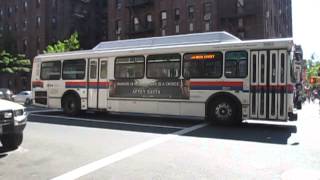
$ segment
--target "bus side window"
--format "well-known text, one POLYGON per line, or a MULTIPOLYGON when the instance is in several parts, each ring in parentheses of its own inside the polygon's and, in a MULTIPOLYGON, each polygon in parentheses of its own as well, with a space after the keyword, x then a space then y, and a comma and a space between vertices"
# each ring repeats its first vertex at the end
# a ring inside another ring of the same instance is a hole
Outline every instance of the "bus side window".
POLYGON ((243 78, 247 77, 248 71, 248 53, 245 51, 230 51, 225 53, 225 77, 230 78, 243 78))
POLYGON ((144 56, 134 56, 132 57, 117 57, 115 61, 115 70, 114 74, 115 78, 120 79, 127 79, 125 78, 132 79, 142 79, 144 76, 144 65, 145 63, 144 56))
POLYGON ((181 65, 181 58, 180 54, 166 54, 162 55, 151 55, 147 57, 147 76, 148 78, 157 79, 167 78, 176 79, 180 77, 181 68, 180 63, 181 65))
POLYGON ((207 53, 189 53, 184 55, 183 68, 183 76, 188 79, 191 78, 220 78, 222 75, 222 68, 223 54, 220 52, 211 52, 207 53))
POLYGON ((100 79, 106 79, 107 77, 108 70, 107 67, 108 69, 107 62, 108 61, 101 61, 100 74, 100 79))
POLYGON ((63 63, 63 71, 62 76, 64 80, 69 80, 84 79, 85 75, 86 67, 86 61, 83 59, 75 59, 71 60, 65 60, 63 63))

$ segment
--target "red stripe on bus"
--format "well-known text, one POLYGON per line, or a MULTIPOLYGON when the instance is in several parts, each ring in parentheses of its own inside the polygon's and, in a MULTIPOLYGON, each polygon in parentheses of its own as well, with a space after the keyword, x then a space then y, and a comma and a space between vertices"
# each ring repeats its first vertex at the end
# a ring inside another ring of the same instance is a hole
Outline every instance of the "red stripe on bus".
POLYGON ((65 85, 70 86, 88 86, 86 85, 93 86, 99 86, 97 85, 102 86, 109 86, 110 84, 110 82, 78 82, 68 81, 70 82, 65 82, 65 85))
POLYGON ((243 86, 243 82, 218 82, 214 81, 216 82, 212 82, 196 81, 191 81, 191 86, 233 86, 237 87, 239 86, 243 86))
POLYGON ((41 81, 32 81, 32 86, 35 87, 43 87, 43 82, 41 81))

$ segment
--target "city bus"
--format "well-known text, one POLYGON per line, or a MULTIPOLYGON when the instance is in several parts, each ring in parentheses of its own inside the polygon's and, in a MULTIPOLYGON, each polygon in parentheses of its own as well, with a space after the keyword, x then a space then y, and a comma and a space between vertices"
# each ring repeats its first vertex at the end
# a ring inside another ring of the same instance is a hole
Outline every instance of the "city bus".
POLYGON ((45 54, 35 57, 33 64, 32 77, 33 104, 49 108, 62 108, 63 112, 69 115, 76 115, 82 111, 90 110, 112 112, 137 113, 170 116, 180 116, 199 117, 215 124, 238 124, 247 119, 279 121, 293 121, 297 119, 293 103, 296 80, 294 70, 294 44, 291 38, 279 39, 257 40, 243 41, 226 32, 211 32, 192 34, 102 42, 92 49, 88 50, 51 54, 45 54))

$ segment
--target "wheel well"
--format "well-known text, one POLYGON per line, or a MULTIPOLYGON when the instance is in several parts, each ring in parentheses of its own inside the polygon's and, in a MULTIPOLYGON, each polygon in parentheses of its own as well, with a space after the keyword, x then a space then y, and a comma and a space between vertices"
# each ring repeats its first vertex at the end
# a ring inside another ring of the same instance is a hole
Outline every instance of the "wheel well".
POLYGON ((210 104, 214 101, 218 99, 226 99, 226 98, 230 100, 234 103, 235 103, 238 108, 239 106, 239 116, 240 114, 242 118, 242 105, 239 99, 234 95, 230 93, 224 92, 219 92, 217 93, 216 93, 210 96, 206 102, 205 107, 205 111, 206 109, 205 114, 207 118, 209 115, 209 110, 210 104))
POLYGON ((61 99, 61 107, 63 107, 64 101, 64 99, 68 96, 74 96, 80 100, 80 96, 79 95, 76 91, 72 90, 67 90, 69 91, 66 91, 63 95, 61 99))

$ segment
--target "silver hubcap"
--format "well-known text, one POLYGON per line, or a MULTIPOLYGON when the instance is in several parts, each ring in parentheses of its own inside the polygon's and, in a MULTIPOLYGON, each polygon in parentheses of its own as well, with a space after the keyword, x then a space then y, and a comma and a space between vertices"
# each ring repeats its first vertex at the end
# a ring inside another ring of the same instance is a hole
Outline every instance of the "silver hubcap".
POLYGON ((230 118, 232 115, 232 109, 230 105, 226 103, 220 103, 220 104, 216 106, 215 111, 216 116, 220 119, 222 120, 226 120, 230 118))

